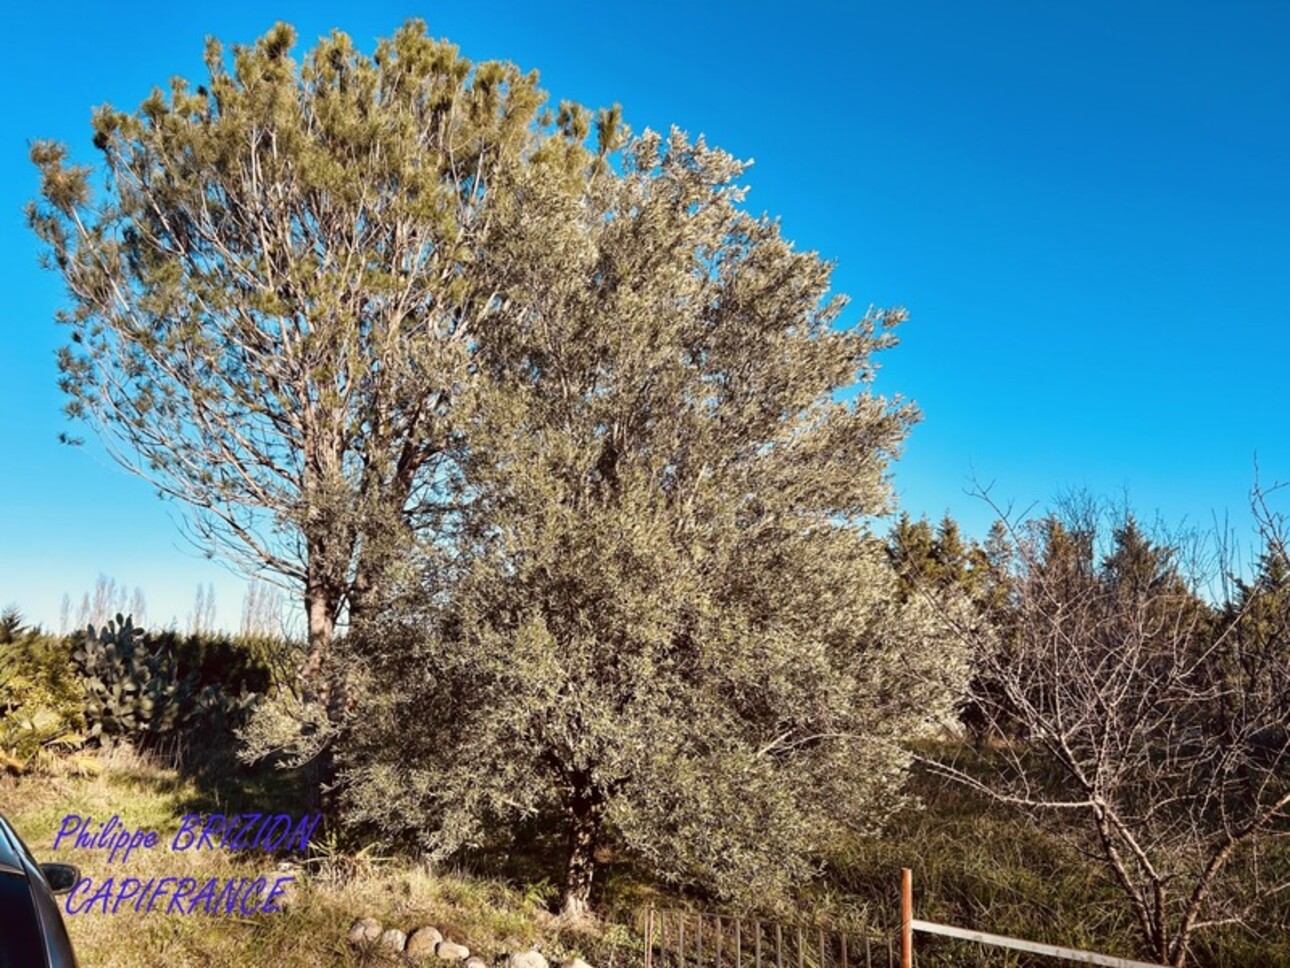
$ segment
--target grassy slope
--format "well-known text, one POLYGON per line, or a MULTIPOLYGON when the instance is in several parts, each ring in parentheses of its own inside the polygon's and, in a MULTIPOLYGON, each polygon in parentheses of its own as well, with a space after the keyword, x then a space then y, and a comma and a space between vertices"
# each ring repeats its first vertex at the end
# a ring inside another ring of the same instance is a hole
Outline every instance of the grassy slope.
MULTIPOLYGON (((143 966, 222 968, 373 965, 391 963, 374 952, 354 951, 343 936, 354 917, 369 916, 406 932, 421 924, 432 924, 486 957, 538 943, 550 959, 578 954, 594 957, 597 968, 627 964, 622 935, 594 936, 563 931, 543 913, 542 897, 525 895, 493 881, 430 872, 422 868, 364 859, 328 858, 324 847, 297 873, 295 896, 285 911, 246 918, 225 915, 134 913, 127 902, 117 914, 90 913, 64 916, 82 964, 89 968, 137 968, 143 966)), ((117 753, 107 758, 106 767, 98 776, 0 778, 0 807, 39 859, 74 863, 97 884, 108 877, 274 877, 280 859, 257 852, 169 851, 169 840, 184 813, 219 810, 193 782, 137 756, 117 753), (161 842, 152 851, 138 850, 124 863, 107 864, 106 851, 51 848, 62 819, 68 813, 94 816, 93 826, 117 813, 126 827, 160 830, 161 842)))
MULTIPOLYGON (((373 952, 354 951, 343 940, 352 919, 366 915, 403 930, 430 923, 487 957, 537 943, 552 961, 579 953, 598 968, 621 968, 643 962, 626 931, 611 927, 598 936, 564 930, 544 912, 553 892, 534 856, 530 871, 513 856, 510 882, 535 884, 526 890, 509 887, 500 879, 433 872, 416 865, 334 853, 316 840, 317 849, 300 870, 294 901, 281 913, 250 917, 148 914, 81 914, 65 918, 85 968, 124 966, 275 966, 352 966, 391 963, 373 952)), ((1132 957, 1138 941, 1113 884, 1073 848, 1040 832, 1023 819, 980 802, 959 789, 924 779, 917 785, 927 809, 905 813, 885 838, 855 841, 810 897, 814 916, 890 925, 894 919, 899 867, 913 867, 918 917, 1132 957)), ((133 754, 112 753, 99 775, 0 777, 0 806, 40 859, 73 862, 97 882, 109 876, 257 877, 274 875, 281 858, 214 851, 173 853, 164 848, 183 814, 265 809, 298 814, 290 787, 274 777, 251 777, 239 788, 200 783, 133 754), (91 814, 96 824, 117 812, 127 827, 162 831, 162 845, 133 855, 126 864, 107 865, 105 852, 52 847, 54 835, 65 813, 91 814)), ((1200 951, 1195 964, 1209 968, 1290 967, 1290 941, 1281 936, 1257 937, 1230 933, 1212 951, 1200 951)), ((930 968, 1053 964, 962 943, 920 943, 921 963, 930 968)), ((602 901, 624 917, 650 894, 627 864, 613 863, 616 875, 602 901)))

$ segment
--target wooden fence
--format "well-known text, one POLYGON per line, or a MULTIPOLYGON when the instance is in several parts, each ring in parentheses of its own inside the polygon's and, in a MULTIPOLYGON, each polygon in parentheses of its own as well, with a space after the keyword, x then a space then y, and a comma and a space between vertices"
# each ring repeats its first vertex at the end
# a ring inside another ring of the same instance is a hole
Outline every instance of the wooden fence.
POLYGON ((855 931, 742 918, 700 910, 650 907, 644 913, 645 968, 915 968, 914 932, 971 942, 982 948, 1004 949, 1020 953, 1027 964, 1033 963, 1028 956, 1114 968, 1165 968, 1158 964, 936 923, 913 918, 912 872, 902 870, 900 919, 898 932, 855 931))
POLYGON ((1039 955, 1045 958, 1100 966, 1104 968, 1167 968, 1158 964, 1088 951, 1009 937, 916 919, 913 914, 912 871, 907 868, 901 871, 901 951, 900 968, 912 968, 915 964, 913 934, 917 932, 973 942, 978 945, 1039 955))
POLYGON ((891 936, 720 915, 713 912, 651 907, 645 913, 645 968, 897 968, 895 938, 891 936))

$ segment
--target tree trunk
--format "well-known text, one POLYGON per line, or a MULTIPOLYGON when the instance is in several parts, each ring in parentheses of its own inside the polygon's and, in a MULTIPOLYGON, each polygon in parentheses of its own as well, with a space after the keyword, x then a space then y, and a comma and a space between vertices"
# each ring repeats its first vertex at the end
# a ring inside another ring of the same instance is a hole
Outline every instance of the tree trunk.
POLYGON ((374 591, 376 584, 374 576, 375 567, 360 558, 349 598, 348 615, 351 634, 362 626, 365 621, 374 613, 374 591))
MULTIPOLYGON (((365 532, 358 543, 358 552, 355 570, 348 597, 349 628, 353 633, 379 611, 381 596, 388 591, 386 579, 392 565, 409 552, 415 539, 410 523, 400 514, 391 519, 374 517, 364 522, 365 532)), ((396 481, 391 490, 381 499, 386 508, 401 508, 407 503, 410 485, 396 481)))
POLYGON ((301 673, 301 689, 306 701, 316 701, 326 703, 329 691, 324 669, 333 641, 335 630, 335 602, 322 582, 314 580, 306 588, 305 603, 308 626, 308 652, 305 665, 301 673))
MULTIPOLYGON (((334 596, 328 594, 325 584, 312 579, 304 592, 308 627, 308 655, 301 673, 301 694, 306 703, 318 703, 330 719, 331 684, 326 666, 334 639, 336 610, 334 596)), ((324 795, 324 789, 334 780, 335 766, 329 743, 305 765, 308 807, 312 811, 329 811, 332 805, 324 795)))
POLYGON ((561 911, 562 916, 572 921, 584 920, 590 916, 590 898, 595 866, 595 853, 605 807, 602 795, 590 785, 584 772, 576 778, 569 806, 570 817, 569 848, 561 911))

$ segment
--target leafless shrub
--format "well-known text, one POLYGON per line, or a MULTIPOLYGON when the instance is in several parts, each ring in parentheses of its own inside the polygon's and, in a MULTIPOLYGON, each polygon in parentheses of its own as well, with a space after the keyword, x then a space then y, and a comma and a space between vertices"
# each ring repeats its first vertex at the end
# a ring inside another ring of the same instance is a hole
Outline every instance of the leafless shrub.
POLYGON ((1220 925, 1254 925, 1269 899, 1290 887, 1283 862, 1270 862, 1290 820, 1290 570, 1286 555, 1286 520, 1271 507, 1272 489, 1255 489, 1252 507, 1263 553, 1253 580, 1230 579, 1226 599, 1215 603, 1203 591, 1234 572, 1229 540, 1205 543, 1147 534, 1126 511, 1109 519, 1085 502, 1067 514, 1011 525, 1015 548, 1012 596, 999 645, 969 633, 980 682, 990 684, 976 698, 998 735, 1017 738, 969 761, 961 748, 925 759, 932 770, 1024 811, 1073 837, 1108 869, 1135 915, 1148 957, 1182 968, 1198 931, 1220 925), (1110 540, 1098 555, 1098 540, 1109 531, 1110 540))

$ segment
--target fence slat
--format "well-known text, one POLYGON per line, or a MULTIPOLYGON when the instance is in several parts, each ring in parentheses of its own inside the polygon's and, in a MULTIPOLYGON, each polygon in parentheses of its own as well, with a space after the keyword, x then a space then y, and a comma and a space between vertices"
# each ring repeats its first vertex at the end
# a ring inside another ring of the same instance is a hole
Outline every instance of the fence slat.
POLYGON ((1101 966, 1105 968, 1167 968, 1156 963, 1150 963, 1030 941, 913 919, 911 923, 913 930, 999 947, 1062 958, 1066 960, 1101 966))
MULTIPOLYGON (((636 924, 641 925, 645 952, 642 968, 874 968, 881 963, 881 953, 875 960, 873 948, 888 940, 888 968, 894 968, 891 933, 862 930, 855 935, 856 945, 844 925, 817 923, 813 926, 799 923, 760 920, 693 908, 658 907, 651 903, 639 909, 636 924), (763 941, 774 953, 763 958, 763 941), (751 951, 748 942, 747 928, 753 931, 751 951), (708 941, 709 927, 715 935, 708 941)), ((1145 963, 1120 960, 1112 963, 1111 968, 1143 968, 1145 963)), ((946 934, 962 930, 932 925, 946 934)), ((919 922, 916 929, 928 931, 930 922, 919 922)))

